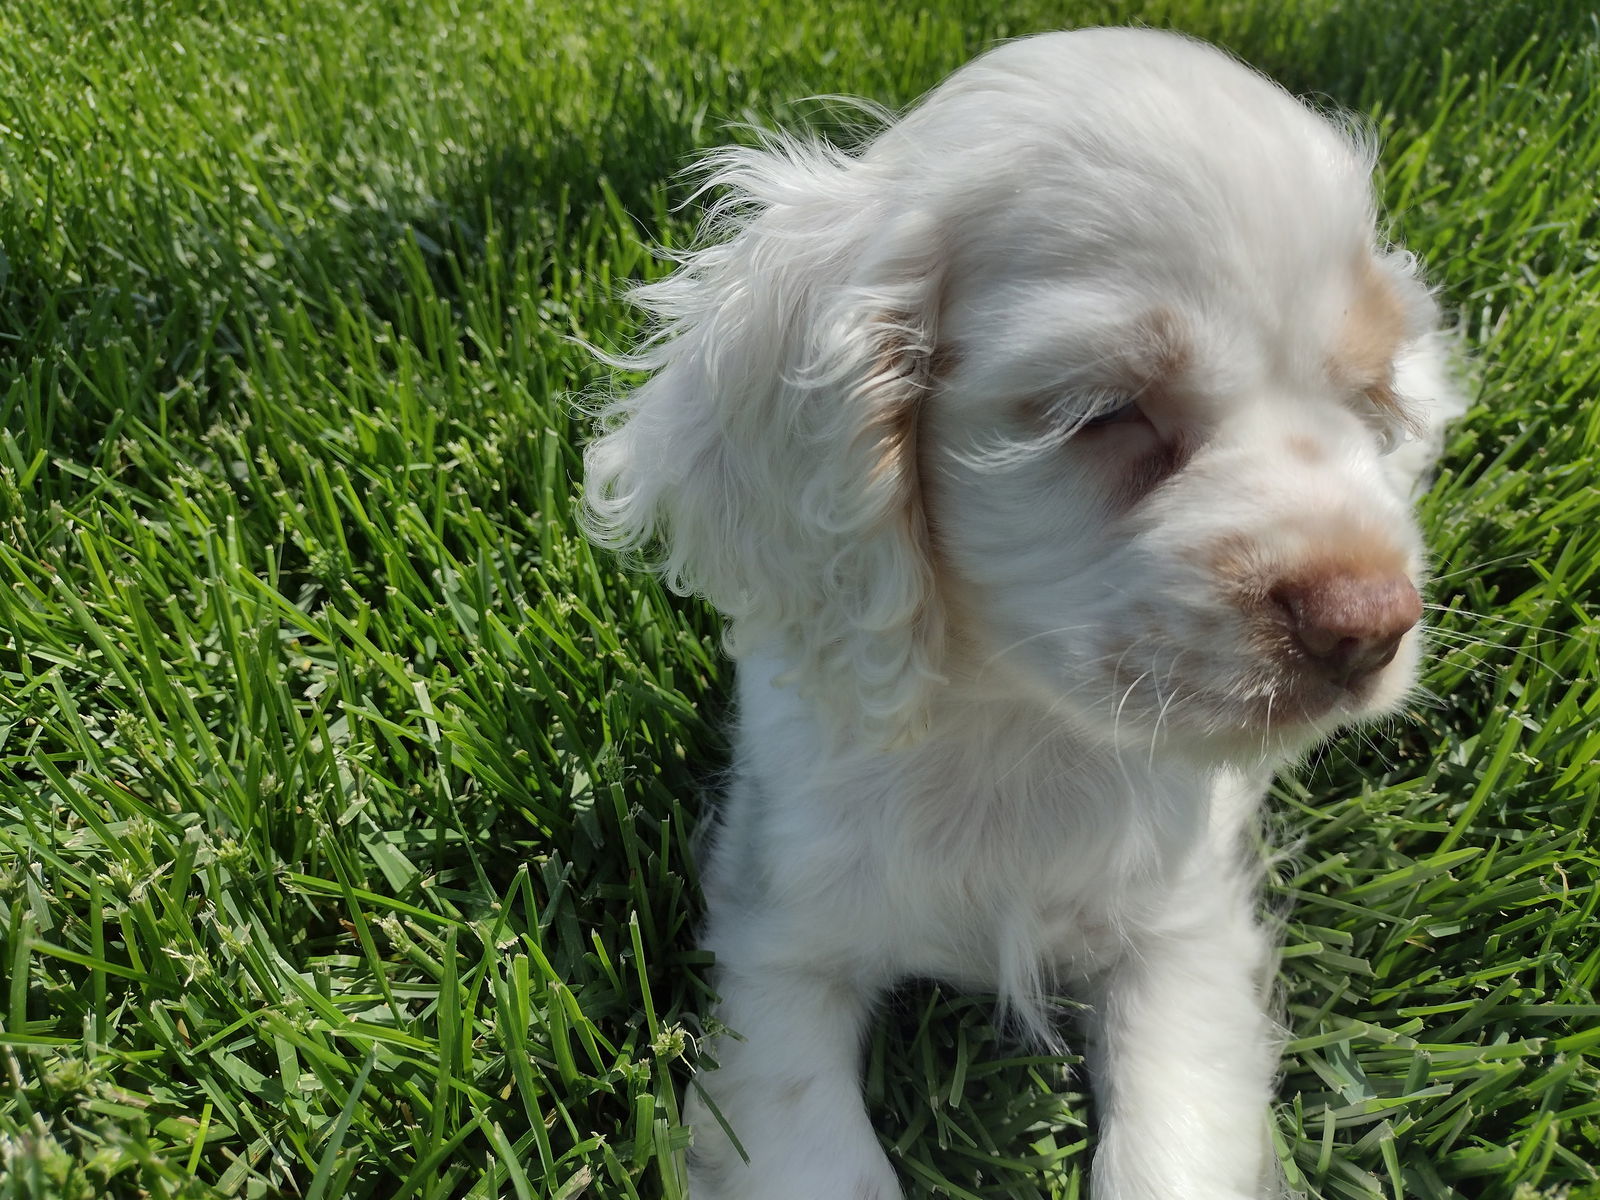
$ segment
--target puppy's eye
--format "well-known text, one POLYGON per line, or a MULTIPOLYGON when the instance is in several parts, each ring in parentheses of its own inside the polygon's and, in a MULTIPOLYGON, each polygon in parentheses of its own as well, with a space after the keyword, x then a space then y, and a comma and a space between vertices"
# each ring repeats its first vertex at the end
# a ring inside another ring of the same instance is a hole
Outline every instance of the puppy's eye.
POLYGON ((1144 416, 1136 401, 1128 396, 1111 397, 1105 405, 1081 422, 1083 428, 1094 428, 1143 420, 1144 416))

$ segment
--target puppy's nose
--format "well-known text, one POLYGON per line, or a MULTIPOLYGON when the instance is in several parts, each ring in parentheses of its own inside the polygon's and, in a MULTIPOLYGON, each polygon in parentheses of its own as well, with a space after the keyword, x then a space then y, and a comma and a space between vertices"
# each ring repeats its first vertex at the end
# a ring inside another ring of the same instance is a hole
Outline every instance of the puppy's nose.
POLYGON ((1290 633, 1312 668, 1340 687, 1348 687, 1392 662, 1403 636, 1421 619, 1421 599, 1411 581, 1402 574, 1369 575, 1331 573, 1278 584, 1269 595, 1285 619, 1290 633))

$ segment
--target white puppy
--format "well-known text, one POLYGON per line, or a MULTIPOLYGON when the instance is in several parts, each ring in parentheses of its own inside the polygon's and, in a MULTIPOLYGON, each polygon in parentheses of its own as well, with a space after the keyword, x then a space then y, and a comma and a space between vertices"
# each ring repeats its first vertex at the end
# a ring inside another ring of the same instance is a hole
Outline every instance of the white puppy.
POLYGON ((1277 1051, 1262 999, 1272 955, 1257 918, 1249 827, 1272 770, 1338 726, 1394 711, 1415 680, 1422 550, 1408 501, 1454 411, 1435 307, 1413 261, 1375 235, 1370 147, 1214 48, 1166 33, 1101 28, 1020 40, 978 58, 855 154, 788 137, 712 157, 710 242, 636 297, 661 323, 631 363, 654 374, 610 407, 587 457, 589 530, 607 546, 651 548, 672 587, 704 595, 726 615, 739 673, 735 768, 705 875, 724 1036, 694 1086, 691 1187, 695 1200, 891 1200, 901 1189, 868 1121, 857 1080, 862 1036, 882 990, 912 975, 993 991, 1018 1026, 1049 1037, 1046 995, 1059 984, 1091 1003, 1089 1047, 1102 1124, 1091 1176, 1097 1200, 1237 1200, 1273 1189, 1265 1124, 1277 1051))

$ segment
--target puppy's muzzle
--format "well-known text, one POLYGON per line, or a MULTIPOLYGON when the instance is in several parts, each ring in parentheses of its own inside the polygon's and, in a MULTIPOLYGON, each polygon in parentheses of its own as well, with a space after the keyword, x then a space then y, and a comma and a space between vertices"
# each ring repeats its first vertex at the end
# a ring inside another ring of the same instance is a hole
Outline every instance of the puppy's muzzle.
POLYGON ((1287 580, 1271 589, 1269 598, 1289 634, 1289 649, 1300 668, 1341 689, 1356 690, 1394 659, 1404 636, 1420 621, 1423 605, 1414 584, 1403 574, 1368 575, 1340 572, 1287 580))

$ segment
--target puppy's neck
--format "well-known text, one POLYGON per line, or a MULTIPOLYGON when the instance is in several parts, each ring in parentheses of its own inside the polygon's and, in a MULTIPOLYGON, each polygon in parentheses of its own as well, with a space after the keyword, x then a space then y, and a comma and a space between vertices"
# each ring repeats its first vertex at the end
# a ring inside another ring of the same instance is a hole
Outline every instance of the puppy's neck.
POLYGON ((1264 787, 1274 765, 1267 757, 1223 762, 1160 732, 1130 726, 1113 732, 1070 702, 1006 671, 954 660, 945 682, 933 688, 914 735, 890 742, 862 727, 843 727, 828 695, 804 694, 792 684, 792 668, 781 655, 751 654, 742 659, 739 670, 740 724, 746 751, 756 763, 781 754, 785 763, 771 765, 781 776, 815 772, 829 776, 818 785, 845 794, 935 795, 950 809, 1001 810, 1144 809, 1159 821, 1161 812, 1203 811, 1218 780, 1246 779, 1264 787))

